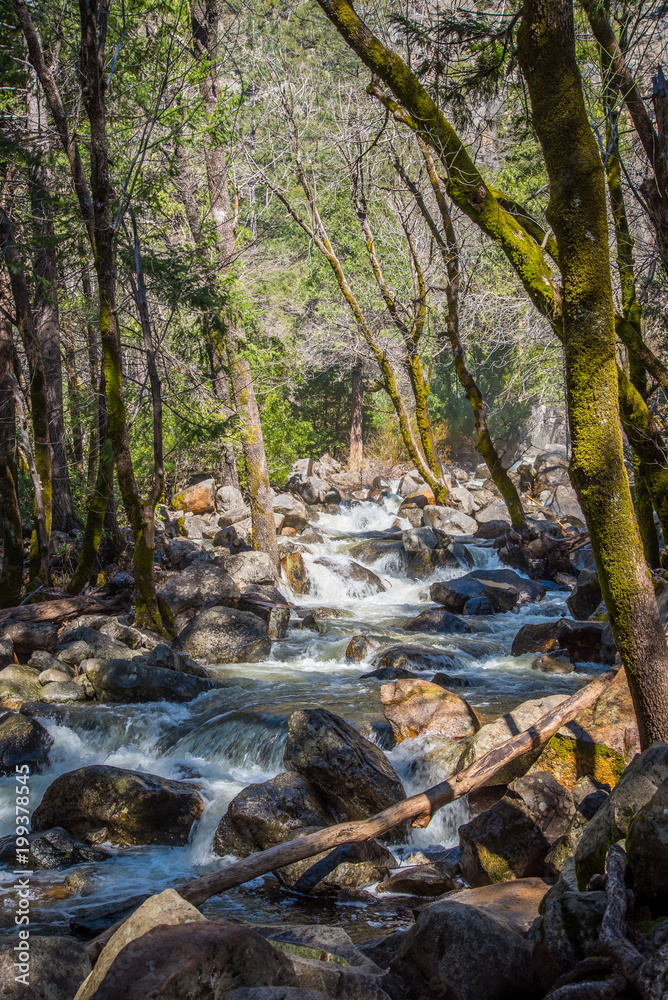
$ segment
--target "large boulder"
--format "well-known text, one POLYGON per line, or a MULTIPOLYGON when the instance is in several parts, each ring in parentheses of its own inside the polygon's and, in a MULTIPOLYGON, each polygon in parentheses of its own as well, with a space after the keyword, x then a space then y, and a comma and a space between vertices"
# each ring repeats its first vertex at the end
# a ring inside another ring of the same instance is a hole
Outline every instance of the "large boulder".
POLYGON ((627 860, 633 876, 633 889, 638 903, 649 905, 655 915, 668 913, 668 778, 662 782, 652 797, 631 820, 626 839, 627 860))
POLYGON ((536 984, 531 955, 531 944, 515 930, 509 922, 484 910, 447 899, 433 904, 422 911, 400 944, 390 969, 411 984, 418 996, 462 1000, 520 1000, 535 996, 536 984))
POLYGON ((94 994, 95 1000, 173 1000, 207 1000, 225 997, 234 990, 246 987, 296 986, 296 978, 289 958, 276 949, 250 928, 230 923, 189 921, 171 926, 159 924, 129 943, 115 959, 94 994))
POLYGON ((471 633, 471 627, 465 622, 441 607, 435 606, 424 611, 404 625, 404 629, 408 631, 419 632, 454 633, 471 633))
MULTIPOLYGON (((590 706, 583 710, 560 730, 561 735, 568 736, 582 744, 588 743, 606 747, 615 752, 624 763, 629 763, 635 754, 640 752, 640 740, 634 707, 625 672, 622 668, 600 697, 590 706)), ((580 751, 586 753, 587 747, 580 751)))
POLYGON ((52 651, 58 641, 58 626, 51 622, 36 622, 8 621, 0 625, 0 636, 11 640, 13 644, 13 649, 20 658, 27 658, 35 651, 40 649, 52 651))
POLYGON ((583 960, 601 955, 600 933, 602 920, 606 905, 605 892, 581 892, 558 883, 546 897, 543 916, 534 933, 534 965, 545 990, 550 990, 559 977, 567 973, 583 960))
POLYGON ((480 909, 511 924, 523 937, 528 935, 539 912, 540 906, 550 887, 550 882, 542 878, 532 877, 461 890, 448 896, 449 900, 480 909))
POLYGON ((293 712, 288 723, 288 737, 283 760, 287 769, 300 772, 319 793, 323 799, 343 816, 353 820, 365 819, 402 800, 406 796, 401 781, 382 751, 363 737, 342 719, 323 709, 307 709, 293 712))
POLYGON ((106 840, 121 844, 148 844, 181 845, 186 843, 193 823, 200 818, 204 807, 203 799, 191 784, 154 775, 103 765, 91 765, 61 775, 52 782, 32 817, 32 830, 43 831, 59 826, 81 841, 94 844, 106 840))
POLYGON ((224 568, 240 589, 251 585, 275 585, 278 581, 278 575, 277 570, 269 556, 263 552, 254 550, 237 553, 239 554, 224 557, 224 568))
POLYGON ((420 679, 401 679, 381 686, 380 697, 385 717, 390 723, 396 742, 412 738, 425 732, 452 739, 470 736, 480 728, 480 722, 476 712, 464 699, 436 684, 420 679))
POLYGON ((311 505, 324 502, 331 488, 328 482, 314 475, 305 476, 300 474, 295 474, 286 483, 287 489, 291 492, 298 495, 306 505, 311 505))
POLYGON ((4 1000, 57 1000, 73 1000, 78 988, 91 971, 91 963, 83 944, 71 937, 61 936, 42 936, 23 928, 15 928, 12 934, 0 939, 0 997, 4 1000))
POLYGON ((496 498, 486 506, 475 513, 475 519, 478 525, 483 525, 492 522, 502 522, 507 525, 511 525, 511 519, 505 502, 500 498, 496 498))
POLYGON ((117 957, 124 948, 158 925, 174 926, 194 922, 204 922, 205 919, 198 909, 188 902, 173 889, 167 889, 161 893, 150 897, 141 903, 116 930, 105 944, 98 956, 93 971, 82 985, 76 995, 76 1000, 91 1000, 117 957))
POLYGON ((574 805, 571 793, 558 784, 548 773, 540 772, 517 779, 509 785, 506 794, 489 809, 479 814, 459 829, 462 874, 470 885, 476 886, 543 874, 545 857, 551 845, 564 834, 574 813, 574 805))
POLYGON ((605 802, 598 810, 585 829, 578 844, 575 856, 576 871, 579 889, 585 889, 593 874, 604 874, 607 851, 612 844, 627 837, 631 820, 654 796, 659 788, 668 778, 668 744, 656 743, 634 758, 605 802))
POLYGON ((423 520, 425 525, 449 537, 465 536, 476 534, 478 527, 477 521, 461 511, 453 508, 434 505, 426 507, 423 511, 423 520))
POLYGON ((15 657, 13 643, 10 637, 4 636, 0 638, 0 670, 1 670, 15 662, 15 657))
POLYGON ((175 496, 172 503, 174 508, 181 511, 198 515, 213 513, 215 509, 216 492, 215 487, 215 481, 210 477, 187 487, 175 496))
POLYGON ((315 558, 314 563, 324 567, 337 576, 352 583, 350 589, 362 596, 384 592, 386 588, 379 577, 368 568, 352 560, 340 560, 335 557, 325 556, 315 558))
POLYGON ((69 629, 61 634, 55 652, 58 658, 70 665, 78 665, 84 660, 91 658, 102 658, 106 659, 119 658, 131 658, 135 655, 139 655, 138 651, 132 650, 124 643, 88 626, 69 629))
POLYGON ((590 775, 586 775, 578 780, 575 784, 572 791, 575 808, 575 812, 566 831, 559 840, 554 843, 546 856, 546 865, 550 870, 561 871, 569 859, 573 858, 585 827, 606 800, 609 793, 609 788, 603 785, 590 775))
POLYGON ((200 562, 189 566, 181 572, 173 574, 168 580, 157 588, 157 596, 165 601, 174 616, 188 609, 207 607, 218 605, 235 607, 239 599, 240 593, 239 587, 227 573, 216 565, 200 562))
POLYGON ((609 623, 589 621, 581 622, 563 618, 539 623, 531 623, 524 626, 518 631, 512 643, 511 654, 517 656, 526 653, 548 653, 553 654, 564 651, 573 662, 597 662, 611 664, 615 662, 616 650, 609 623))
POLYGON ((45 727, 37 721, 18 714, 6 713, 0 715, 0 775, 14 775, 17 766, 28 765, 32 774, 38 771, 48 762, 50 750, 53 744, 53 739, 45 727))
POLYGON ((261 784, 250 784, 233 798, 216 831, 213 846, 218 855, 234 854, 241 858, 287 841, 299 831, 307 827, 324 827, 333 824, 333 817, 318 793, 302 775, 293 770, 281 774, 261 784))
POLYGON ((409 644, 398 644, 380 651, 373 659, 371 665, 375 669, 404 669, 422 671, 438 671, 456 668, 456 652, 431 646, 424 646, 409 644))
POLYGON ((220 513, 244 506, 244 500, 241 492, 237 487, 226 485, 219 488, 216 493, 216 508, 220 513))
POLYGON ((291 591, 295 594, 307 593, 309 588, 310 580, 300 549, 295 545, 290 543, 282 545, 280 551, 281 568, 284 579, 291 591))
POLYGON ((422 527, 412 528, 403 532, 402 541, 402 545, 405 552, 409 554, 432 550, 439 543, 439 537, 433 529, 428 527, 422 527))
POLYGON ((155 701, 181 702, 190 701, 217 686, 214 680, 180 672, 148 664, 137 660, 113 659, 89 661, 85 676, 86 680, 92 687, 96 698, 100 701, 116 703, 141 703, 155 701))
POLYGON ((466 603, 473 598, 486 597, 495 611, 509 611, 518 604, 539 601, 545 596, 545 587, 536 581, 525 579, 510 569, 482 569, 472 571, 457 579, 445 582, 435 582, 430 589, 430 598, 454 613, 463 613, 466 603))
POLYGON ((274 512, 283 516, 282 523, 282 527, 287 527, 295 529, 298 532, 303 530, 308 525, 308 514, 305 506, 300 500, 290 493, 283 493, 274 498, 273 507, 274 512))
MULTIPOLYGON (((71 836, 63 829, 58 827, 42 832, 28 834, 28 868, 59 869, 87 862, 100 862, 108 859, 111 855, 105 850, 82 843, 71 836)), ((13 835, 0 839, 0 862, 13 866, 16 862, 16 839, 13 835)))
POLYGON ((602 592, 596 571, 591 569, 583 569, 578 575, 575 587, 567 599, 566 603, 571 614, 575 620, 584 620, 590 618, 596 611, 602 600, 602 592))
POLYGON ((24 701, 40 701, 42 696, 42 686, 39 680, 40 670, 27 666, 12 664, 0 671, 0 706, 11 709, 19 708, 24 701))
POLYGON ((267 657, 271 650, 271 641, 267 635, 267 624, 258 616, 249 612, 218 606, 198 613, 179 634, 174 644, 174 650, 187 653, 199 660, 205 660, 211 663, 256 662, 267 657))

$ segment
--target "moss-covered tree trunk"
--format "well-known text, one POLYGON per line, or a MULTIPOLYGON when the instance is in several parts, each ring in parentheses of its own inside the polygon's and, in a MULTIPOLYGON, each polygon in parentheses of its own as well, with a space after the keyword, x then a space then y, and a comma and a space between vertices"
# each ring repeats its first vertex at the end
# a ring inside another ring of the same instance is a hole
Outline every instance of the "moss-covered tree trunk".
POLYGON ((35 527, 32 535, 29 562, 29 585, 46 587, 49 583, 49 543, 51 527, 51 455, 49 432, 46 377, 40 343, 34 326, 28 286, 9 217, 0 207, 0 243, 9 273, 17 323, 25 351, 29 369, 31 410, 34 444, 34 472, 37 483, 35 503, 35 527), (37 489, 41 497, 41 503, 37 503, 37 489))
POLYGON ((13 607, 20 603, 23 586, 24 553, 22 527, 17 492, 16 447, 16 419, 12 381, 11 376, 13 347, 12 324, 9 318, 12 312, 10 280, 7 270, 3 266, 0 270, 0 378, 0 519, 2 526, 2 567, 0 573, 0 607, 13 607))
POLYGON ((518 56, 529 90, 534 125, 542 147, 550 181, 549 220, 556 238, 563 285, 563 340, 566 362, 567 398, 572 444, 570 474, 587 522, 601 586, 615 640, 625 666, 637 716, 642 747, 668 738, 668 651, 634 513, 623 458, 618 397, 614 315, 609 255, 605 181, 601 158, 589 124, 575 53, 575 31, 571 0, 526 0, 518 40, 518 56))

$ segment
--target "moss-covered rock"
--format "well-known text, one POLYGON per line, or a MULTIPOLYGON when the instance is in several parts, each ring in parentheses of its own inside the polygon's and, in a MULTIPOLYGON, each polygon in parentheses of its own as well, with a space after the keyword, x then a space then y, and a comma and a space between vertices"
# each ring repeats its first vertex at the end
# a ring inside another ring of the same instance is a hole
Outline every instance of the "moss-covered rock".
POLYGON ((53 744, 53 739, 46 729, 37 721, 18 714, 5 713, 0 715, 0 774, 9 775, 14 773, 17 765, 27 764, 33 773, 39 770, 48 762, 50 748, 53 744))

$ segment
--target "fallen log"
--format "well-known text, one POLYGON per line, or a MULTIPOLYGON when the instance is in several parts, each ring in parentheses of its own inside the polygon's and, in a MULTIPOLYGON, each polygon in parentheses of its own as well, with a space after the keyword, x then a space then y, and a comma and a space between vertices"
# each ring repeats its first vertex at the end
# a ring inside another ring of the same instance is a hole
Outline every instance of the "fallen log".
POLYGON ((0 611, 0 624, 7 621, 14 621, 33 622, 63 620, 82 613, 95 614, 113 614, 127 609, 129 602, 129 593, 111 598, 105 598, 92 594, 69 598, 60 598, 36 604, 30 604, 7 608, 0 611))
POLYGON ((490 751, 460 773, 418 794, 409 797, 369 819, 342 823, 253 854, 218 871, 190 881, 177 888, 180 895, 195 906, 199 906, 212 896, 277 869, 345 844, 371 840, 408 821, 415 827, 425 827, 438 809, 488 782, 491 777, 514 759, 542 745, 564 725, 596 700, 610 684, 619 670, 618 665, 601 675, 536 722, 533 726, 490 751))

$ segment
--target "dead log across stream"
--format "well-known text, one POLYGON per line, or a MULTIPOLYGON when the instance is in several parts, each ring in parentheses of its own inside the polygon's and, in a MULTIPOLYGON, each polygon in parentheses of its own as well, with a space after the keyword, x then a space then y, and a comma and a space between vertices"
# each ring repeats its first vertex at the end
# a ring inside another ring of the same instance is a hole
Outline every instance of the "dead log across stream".
POLYGON ((490 751, 469 767, 451 778, 406 799, 366 820, 342 823, 253 854, 214 873, 189 881, 177 889, 180 896, 198 907, 212 896, 289 864, 311 857, 344 844, 362 842, 378 837, 406 821, 412 821, 413 826, 426 827, 435 811, 452 801, 478 788, 509 762, 542 745, 564 725, 596 700, 614 679, 619 666, 605 672, 537 721, 533 726, 490 751))
POLYGON ((22 605, 4 609, 0 611, 0 624, 10 621, 36 622, 62 620, 82 613, 93 614, 112 614, 127 610, 129 599, 129 593, 111 598, 105 598, 94 594, 48 600, 42 603, 22 605))

